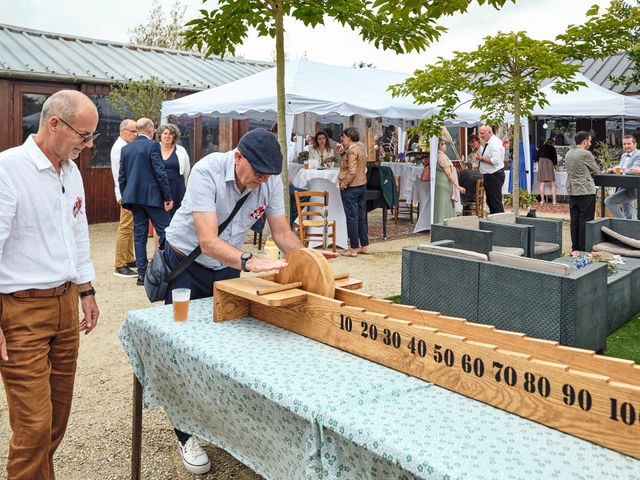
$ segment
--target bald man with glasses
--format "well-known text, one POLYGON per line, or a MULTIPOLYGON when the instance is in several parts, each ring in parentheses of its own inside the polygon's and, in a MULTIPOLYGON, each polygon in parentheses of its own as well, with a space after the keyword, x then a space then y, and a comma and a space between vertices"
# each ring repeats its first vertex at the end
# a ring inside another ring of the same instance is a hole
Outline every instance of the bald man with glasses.
POLYGON ((90 333, 96 325, 99 314, 91 281, 96 277, 91 260, 84 190, 80 173, 74 162, 84 148, 92 147, 98 122, 98 113, 93 101, 78 91, 62 90, 49 97, 43 106, 37 134, 29 136, 23 145, 0 153, 0 309, 2 316, 0 335, 0 367, 7 399, 12 436, 6 466, 8 480, 29 479, 54 480, 53 456, 63 438, 71 410, 80 332, 90 333), (85 318, 79 318, 78 298, 85 318))

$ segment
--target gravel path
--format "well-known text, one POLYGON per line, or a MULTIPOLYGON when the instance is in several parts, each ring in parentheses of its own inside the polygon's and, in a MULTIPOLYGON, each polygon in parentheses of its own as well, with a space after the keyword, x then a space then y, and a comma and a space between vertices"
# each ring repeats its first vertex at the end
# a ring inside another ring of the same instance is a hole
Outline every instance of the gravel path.
MULTIPOLYGON (((137 287, 134 279, 124 279, 113 276, 114 243, 116 224, 101 224, 90 226, 92 255, 97 275, 95 284, 101 315, 98 326, 90 336, 82 336, 74 402, 67 433, 55 459, 57 478, 64 480, 119 480, 129 478, 130 464, 132 371, 117 336, 121 322, 127 311, 150 306, 141 287, 137 287)), ((401 247, 428 242, 428 235, 416 235, 412 237, 371 244, 371 255, 354 258, 340 257, 331 262, 334 272, 350 272, 352 276, 364 280, 364 291, 380 298, 400 294, 401 247)), ((176 439, 169 422, 161 409, 144 410, 143 461, 143 478, 157 480, 174 480, 195 478, 185 470, 175 445, 176 439)), ((197 478, 225 480, 252 480, 262 478, 227 453, 210 445, 205 445, 212 462, 211 473, 197 478)), ((0 384, 0 479, 6 479, 6 460, 10 433, 6 400, 3 389, 0 384)))

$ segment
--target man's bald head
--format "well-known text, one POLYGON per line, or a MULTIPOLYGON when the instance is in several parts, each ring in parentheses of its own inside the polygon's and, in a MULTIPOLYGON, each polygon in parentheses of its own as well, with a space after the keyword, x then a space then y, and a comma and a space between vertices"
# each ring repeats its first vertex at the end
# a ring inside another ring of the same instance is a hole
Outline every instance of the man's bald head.
POLYGON ((63 161, 76 159, 84 148, 93 146, 93 140, 97 136, 96 131, 99 119, 97 108, 89 97, 76 90, 60 90, 52 95, 45 101, 41 112, 39 128, 34 141, 57 169, 63 161))
POLYGON ((126 119, 121 122, 120 127, 120 137, 128 143, 135 139, 137 135, 137 131, 136 122, 130 119, 126 119))
POLYGON ((138 133, 147 135, 149 138, 153 138, 154 132, 154 124, 152 120, 144 117, 137 120, 136 124, 136 128, 138 133))
POLYGON ((68 122, 73 122, 78 111, 82 109, 87 108, 93 111, 97 117, 98 113, 94 104, 87 96, 80 92, 75 90, 60 90, 49 97, 43 105, 40 117, 39 129, 45 126, 48 120, 55 116, 63 119, 68 122))

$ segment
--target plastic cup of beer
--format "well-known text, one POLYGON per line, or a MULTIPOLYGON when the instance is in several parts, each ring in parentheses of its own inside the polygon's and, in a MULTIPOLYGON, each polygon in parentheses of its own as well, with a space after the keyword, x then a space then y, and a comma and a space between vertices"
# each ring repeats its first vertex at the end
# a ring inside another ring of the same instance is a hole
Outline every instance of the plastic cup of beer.
POLYGON ((305 169, 309 169, 309 162, 307 161, 305 161, 303 165, 304 170, 305 169))
POLYGON ((173 308, 174 316, 174 320, 177 322, 182 322, 188 320, 188 313, 191 290, 187 288, 178 288, 173 290, 172 291, 173 308))
POLYGON ((620 175, 621 173, 621 167, 618 165, 616 165, 615 168, 615 173, 616 175, 620 175))

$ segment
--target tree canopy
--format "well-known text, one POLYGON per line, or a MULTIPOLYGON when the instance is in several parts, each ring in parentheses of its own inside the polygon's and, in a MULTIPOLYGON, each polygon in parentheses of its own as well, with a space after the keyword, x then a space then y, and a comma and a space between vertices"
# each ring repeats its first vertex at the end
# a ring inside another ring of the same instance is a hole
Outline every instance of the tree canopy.
MULTIPOLYGON (((255 29, 259 35, 276 38, 277 121, 280 126, 285 125, 284 54, 284 18, 289 17, 299 20, 307 26, 315 27, 324 24, 329 18, 359 33, 362 39, 378 47, 401 53, 424 50, 428 45, 439 38, 447 29, 437 24, 437 20, 443 16, 465 11, 474 0, 408 0, 401 2, 386 0, 219 0, 213 10, 200 9, 200 17, 187 23, 188 30, 185 34, 185 42, 188 47, 195 47, 207 56, 216 55, 235 54, 235 47, 246 39, 251 29, 255 29)), ((284 155, 282 176, 286 191, 288 181, 286 155, 287 147, 286 128, 278 128, 278 138, 284 155)), ((476 0, 477 3, 500 7, 510 0, 476 0)), ((285 211, 288 211, 288 190, 285 195, 285 211)))
POLYGON ((162 4, 158 2, 154 3, 149 15, 148 21, 140 24, 130 32, 130 43, 138 45, 149 46, 181 50, 186 49, 185 40, 182 34, 184 27, 184 17, 187 6, 182 6, 179 0, 176 0, 171 9, 167 19, 162 8, 162 4))
POLYGON ((157 126, 160 122, 162 103, 165 100, 173 98, 173 94, 169 92, 169 87, 155 78, 144 80, 132 80, 125 82, 118 82, 111 90, 107 97, 107 101, 116 112, 120 115, 121 119, 129 117, 136 120, 142 117, 150 118, 157 126))
MULTIPOLYGON (((629 74, 616 75, 618 76, 612 75, 611 79, 615 85, 621 85, 625 90, 633 85, 640 85, 640 23, 636 23, 632 26, 631 33, 634 39, 634 45, 627 53, 628 57, 632 62, 629 74)), ((633 11, 630 4, 623 3, 620 7, 620 14, 621 18, 626 18, 633 15, 633 11)), ((636 0, 636 8, 640 7, 640 1, 636 0)))
MULTIPOLYGON (((418 103, 435 105, 439 110, 437 114, 420 122, 418 129, 427 135, 438 136, 446 120, 455 118, 455 112, 460 106, 461 91, 472 92, 471 106, 482 111, 482 118, 489 124, 500 124, 510 117, 516 127, 520 125, 521 117, 530 115, 536 106, 544 106, 549 103, 541 89, 545 81, 555 80, 552 89, 560 93, 566 93, 578 88, 582 83, 574 79, 574 75, 581 68, 578 62, 588 57, 599 58, 630 48, 634 43, 629 27, 640 18, 636 9, 630 13, 626 19, 620 19, 620 10, 624 6, 622 1, 614 0, 609 9, 601 15, 597 6, 588 9, 586 22, 582 25, 570 25, 565 32, 553 41, 532 39, 524 32, 500 32, 493 36, 486 37, 478 48, 470 52, 454 52, 453 58, 447 59, 440 57, 436 63, 417 71, 403 83, 390 87, 394 95, 412 95, 418 103)), ((519 128, 514 128, 513 182, 515 193, 518 184, 519 128)), ((514 194, 514 212, 518 214, 518 195, 514 194)))

